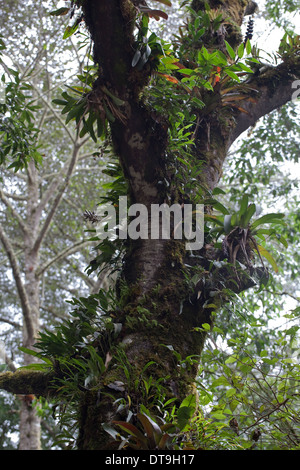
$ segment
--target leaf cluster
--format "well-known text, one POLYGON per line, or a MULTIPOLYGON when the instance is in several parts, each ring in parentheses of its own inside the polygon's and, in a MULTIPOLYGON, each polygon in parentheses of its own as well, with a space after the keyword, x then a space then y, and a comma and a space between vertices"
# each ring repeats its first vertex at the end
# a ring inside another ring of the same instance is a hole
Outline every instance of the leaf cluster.
POLYGON ((32 87, 22 79, 19 72, 6 65, 1 53, 5 48, 4 42, 0 38, 0 64, 4 69, 1 79, 4 89, 4 95, 0 104, 0 136, 1 140, 0 153, 0 166, 9 163, 8 168, 12 168, 16 172, 20 169, 27 167, 29 161, 33 159, 36 164, 41 164, 42 157, 38 150, 38 142, 39 130, 35 126, 35 120, 34 113, 39 109, 31 95, 32 87))
POLYGON ((266 258, 276 272, 279 270, 273 257, 259 241, 263 244, 273 238, 287 248, 288 244, 283 235, 279 233, 276 226, 286 224, 283 220, 285 214, 279 213, 271 213, 262 216, 253 221, 250 221, 257 211, 256 203, 249 204, 249 197, 246 193, 240 200, 240 206, 238 210, 234 212, 230 211, 217 201, 213 199, 205 200, 206 204, 210 204, 221 210, 222 215, 205 215, 205 219, 208 224, 213 223, 213 228, 205 228, 208 232, 208 238, 213 237, 217 241, 221 235, 223 238, 222 244, 218 243, 215 245, 221 247, 228 258, 229 261, 235 263, 239 248, 244 253, 246 264, 250 266, 250 257, 249 248, 256 251, 261 261, 262 256, 266 258), (265 228, 265 224, 270 224, 270 228, 265 228))
MULTIPOLYGON (((214 327, 210 334, 214 341, 206 350, 202 358, 202 365, 199 380, 199 401, 209 418, 220 425, 235 437, 236 443, 243 448, 254 448, 253 431, 259 429, 261 438, 258 445, 263 449, 270 449, 299 448, 299 435, 297 438, 298 417, 299 369, 297 358, 299 354, 295 340, 298 327, 287 328, 281 331, 270 331, 268 336, 263 337, 263 318, 258 319, 249 311, 247 321, 249 327, 241 328, 246 319, 235 317, 238 322, 234 330, 228 331, 227 348, 216 347, 217 337, 221 337, 224 342, 226 335, 221 327, 214 327)), ((242 309, 242 304, 235 303, 235 310, 242 309)))

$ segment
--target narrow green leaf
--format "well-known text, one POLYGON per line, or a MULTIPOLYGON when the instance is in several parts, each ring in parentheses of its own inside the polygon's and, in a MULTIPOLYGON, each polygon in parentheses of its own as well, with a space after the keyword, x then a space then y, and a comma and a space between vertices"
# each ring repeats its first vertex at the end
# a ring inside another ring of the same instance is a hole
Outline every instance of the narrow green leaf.
POLYGON ((146 438, 140 430, 135 426, 133 424, 121 421, 113 421, 113 424, 116 424, 121 429, 129 434, 133 436, 139 441, 142 443, 146 444, 146 438))
POLYGON ((246 194, 242 197, 239 213, 240 217, 241 216, 246 212, 248 205, 248 195, 246 194))
POLYGON ((111 112, 108 108, 104 102, 103 105, 107 119, 112 122, 116 121, 115 120, 115 118, 111 112))
POLYGON ((50 15, 53 16, 63 16, 67 14, 68 14, 68 13, 70 9, 69 7, 64 7, 60 8, 54 11, 50 12, 50 15))
POLYGON ((157 443, 158 437, 159 439, 162 434, 162 432, 159 426, 148 416, 142 413, 138 413, 137 416, 143 426, 145 432, 151 444, 151 447, 154 447, 157 443))
POLYGON ((97 118, 97 136, 100 138, 104 133, 104 126, 101 118, 97 118))
POLYGON ((204 108, 205 104, 204 102, 199 99, 195 97, 193 99, 192 97, 192 102, 198 107, 201 109, 204 108))
POLYGON ((116 105, 121 106, 119 105, 124 105, 125 103, 124 101, 114 95, 104 86, 103 85, 102 89, 114 102, 116 105))
POLYGON ((66 39, 70 37, 76 32, 78 28, 78 24, 74 24, 73 26, 67 26, 64 33, 63 38, 64 39, 66 39))
POLYGON ((30 348, 23 347, 19 347, 19 350, 26 354, 31 355, 35 357, 40 357, 40 353, 37 352, 37 351, 29 349, 30 348))
POLYGON ((240 82, 240 77, 239 79, 238 75, 228 68, 224 69, 225 73, 230 77, 236 81, 240 82))
POLYGON ((241 43, 239 47, 238 48, 238 57, 241 58, 243 57, 244 53, 244 43, 241 43))
POLYGON ((271 214, 267 214, 261 217, 252 223, 251 228, 253 230, 260 225, 264 224, 265 223, 282 223, 281 219, 284 218, 284 214, 280 213, 269 213, 271 214))
POLYGON ((83 113, 84 109, 85 103, 80 103, 80 104, 73 107, 72 108, 69 112, 66 118, 66 124, 71 120, 75 117, 78 124, 78 121, 81 117, 83 113))
POLYGON ((239 64, 241 70, 242 70, 248 73, 254 73, 254 71, 249 67, 242 63, 239 64))
POLYGON ((68 104, 68 101, 63 100, 59 99, 54 99, 53 98, 52 103, 64 106, 68 104))
POLYGON ((208 198, 210 199, 205 199, 199 202, 206 205, 210 205, 214 207, 217 210, 224 214, 229 214, 229 212, 227 208, 221 203, 217 200, 213 198, 208 198))

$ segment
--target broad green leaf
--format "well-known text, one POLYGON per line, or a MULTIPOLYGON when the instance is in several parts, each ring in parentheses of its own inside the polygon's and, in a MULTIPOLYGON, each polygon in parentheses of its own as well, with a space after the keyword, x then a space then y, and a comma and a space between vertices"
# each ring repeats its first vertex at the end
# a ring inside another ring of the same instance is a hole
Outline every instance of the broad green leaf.
POLYGON ((227 214, 225 214, 224 219, 224 230, 227 235, 231 230, 232 226, 231 224, 232 216, 233 215, 227 214))
POLYGON ((251 50, 252 50, 251 44, 249 39, 247 39, 246 46, 246 51, 249 56, 251 54, 251 50))
POLYGON ((217 379, 214 382, 213 380, 212 386, 213 388, 219 386, 223 385, 227 386, 230 385, 226 377, 225 376, 221 376, 221 377, 217 379))
POLYGON ((228 53, 231 58, 231 59, 235 59, 236 54, 235 53, 235 52, 228 42, 225 39, 225 45, 228 53))
POLYGON ((238 75, 228 68, 224 69, 225 73, 230 77, 236 81, 240 82, 240 77, 239 79, 238 75))
POLYGON ((188 424, 189 421, 192 417, 195 411, 196 407, 196 395, 192 394, 188 396, 182 401, 177 413, 178 424, 181 431, 183 431, 188 424))
POLYGON ((225 364, 231 364, 237 362, 237 359, 235 355, 233 355, 231 356, 225 360, 225 364))
POLYGON ((238 57, 241 58, 243 57, 244 53, 244 43, 241 43, 239 47, 238 48, 238 57))

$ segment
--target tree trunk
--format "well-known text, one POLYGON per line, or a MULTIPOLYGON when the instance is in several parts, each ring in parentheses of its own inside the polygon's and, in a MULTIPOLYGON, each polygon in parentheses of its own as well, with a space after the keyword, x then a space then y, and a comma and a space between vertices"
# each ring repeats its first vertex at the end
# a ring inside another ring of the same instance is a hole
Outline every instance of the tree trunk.
MULTIPOLYGON (((183 240, 129 240, 125 257, 119 294, 122 301, 121 312, 114 312, 114 321, 122 324, 120 343, 111 350, 112 358, 98 388, 84 394, 81 409, 80 433, 78 443, 79 449, 104 449, 113 448, 117 445, 103 429, 101 423, 111 424, 115 420, 126 419, 126 413, 119 411, 118 404, 121 397, 135 414, 143 403, 149 410, 156 400, 147 395, 143 382, 152 380, 154 389, 167 399, 174 397, 179 404, 188 394, 195 393, 194 386, 199 364, 192 359, 199 358, 203 348, 207 329, 202 328, 203 323, 212 326, 214 316, 220 306, 228 300, 228 291, 240 292, 254 285, 253 281, 249 281, 248 273, 234 273, 211 265, 222 255, 207 245, 194 254, 187 252, 183 240), (196 271, 200 275, 195 287, 187 282, 196 271)), ((95 94, 105 84, 115 95, 124 100, 125 123, 119 120, 111 124, 113 144, 127 179, 131 204, 142 203, 149 211, 152 204, 161 204, 165 202, 186 204, 192 201, 195 194, 188 194, 185 199, 178 199, 178 190, 169 169, 176 160, 176 156, 167 154, 167 131, 168 125, 163 116, 159 116, 139 99, 139 93, 149 79, 149 70, 146 65, 139 73, 131 66, 134 52, 133 28, 135 12, 130 2, 115 0, 106 1, 91 0, 83 5, 84 17, 94 43, 94 60, 99 65, 100 75, 94 86, 95 94), (159 184, 164 178, 169 180, 169 185, 163 188, 159 184)), ((236 111, 231 107, 225 111, 217 90, 209 106, 198 112, 198 121, 194 132, 195 144, 194 157, 196 162, 202 162, 201 184, 210 192, 215 188, 221 176, 223 164, 229 147, 242 131, 264 114, 263 105, 264 99, 273 110, 282 103, 277 91, 271 98, 270 92, 254 80, 254 86, 260 89, 261 102, 246 99, 251 95, 245 95, 245 105, 248 109, 246 119, 243 110, 236 111)), ((206 38, 206 48, 219 48, 226 53, 225 38, 235 49, 242 41, 240 29, 247 4, 254 3, 238 0, 234 2, 212 1, 208 3, 212 9, 221 9, 224 18, 230 17, 230 21, 206 38)), ((195 11, 204 10, 204 2, 195 0, 191 5, 195 11)), ((251 268, 251 274, 261 275, 259 268, 251 268)), ((289 86, 293 78, 289 75, 289 86)))
MULTIPOLYGON (((39 290, 40 286, 39 279, 35 274, 39 265, 39 249, 35 247, 39 226, 40 216, 37 212, 39 197, 38 173, 33 162, 30 162, 28 169, 28 185, 27 192, 28 196, 27 207, 27 231, 24 238, 25 254, 25 290, 30 307, 30 322, 33 328, 29 331, 25 321, 23 325, 23 346, 29 349, 34 349, 39 328, 39 302, 40 294, 39 290)), ((19 450, 40 450, 41 446, 40 437, 40 417, 37 415, 36 410, 32 403, 35 397, 31 395, 26 395, 21 398, 20 423, 19 450)), ((24 366, 28 365, 34 362, 32 355, 24 354, 24 366)))

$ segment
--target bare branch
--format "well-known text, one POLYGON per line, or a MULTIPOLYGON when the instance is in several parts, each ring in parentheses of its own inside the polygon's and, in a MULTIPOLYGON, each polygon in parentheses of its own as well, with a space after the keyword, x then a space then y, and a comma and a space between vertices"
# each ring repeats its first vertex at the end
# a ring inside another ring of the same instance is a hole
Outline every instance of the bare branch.
POLYGON ((40 269, 37 270, 36 275, 37 276, 41 276, 51 265, 60 260, 78 251, 80 247, 82 247, 90 244, 93 242, 86 240, 82 240, 69 247, 68 247, 64 250, 58 254, 49 261, 43 265, 40 269))
POLYGON ((11 244, 1 224, 0 225, 0 238, 9 260, 18 292, 21 304, 24 320, 28 334, 28 337, 34 337, 34 329, 33 325, 30 305, 24 285, 22 281, 21 274, 17 259, 15 253, 11 244))
POLYGON ((76 137, 72 134, 62 118, 61 118, 60 114, 56 112, 56 111, 51 104, 48 99, 46 99, 40 91, 38 87, 34 86, 34 84, 32 84, 33 87, 38 96, 43 102, 49 110, 50 110, 54 117, 60 124, 65 130, 69 137, 72 142, 75 143, 76 139, 76 137))
POLYGON ((5 195, 2 189, 0 187, 0 198, 2 201, 11 212, 13 216, 18 222, 21 229, 22 229, 23 233, 27 233, 28 229, 28 228, 22 217, 20 215, 15 209, 9 200, 5 195))
POLYGON ((5 318, 1 317, 0 318, 0 322, 5 323, 6 323, 12 326, 16 329, 21 329, 21 325, 19 323, 12 321, 9 320, 5 318))
POLYGON ((11 198, 14 200, 19 201, 26 201, 27 199, 27 197, 26 196, 16 195, 18 194, 13 194, 5 192, 2 193, 6 196, 6 197, 11 198))
MULTIPOLYGON (((68 185, 76 164, 79 150, 82 144, 75 144, 73 151, 73 155, 63 168, 64 171, 68 162, 67 173, 63 181, 58 190, 55 198, 49 211, 43 226, 35 242, 34 249, 38 249, 42 242, 49 228, 50 224, 57 209, 60 203, 64 193, 68 185)), ((52 194, 48 192, 40 203, 38 207, 38 211, 41 211, 44 206, 50 198, 52 194)), ((54 189, 51 184, 51 189, 54 189)))

